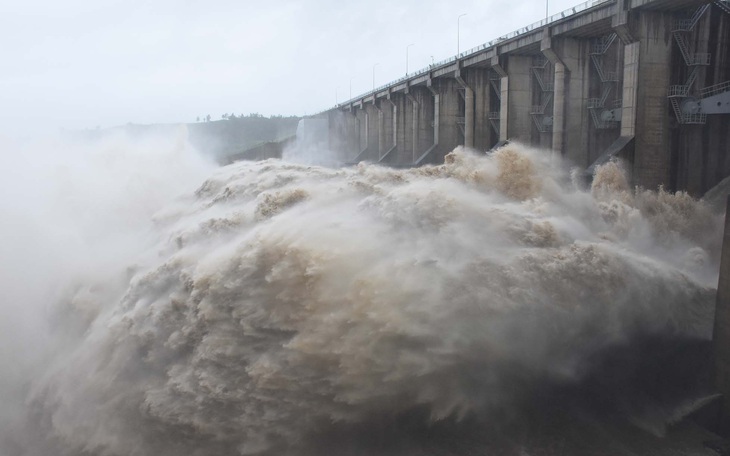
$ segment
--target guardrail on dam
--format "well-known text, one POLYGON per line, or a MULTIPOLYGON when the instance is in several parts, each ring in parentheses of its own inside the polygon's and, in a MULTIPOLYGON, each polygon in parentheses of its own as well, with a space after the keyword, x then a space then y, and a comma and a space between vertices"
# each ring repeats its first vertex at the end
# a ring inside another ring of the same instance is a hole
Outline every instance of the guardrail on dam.
POLYGON ((350 162, 369 161, 394 166, 412 166, 442 162, 444 155, 460 144, 485 151, 508 139, 559 151, 569 162, 590 172, 594 166, 618 155, 628 161, 634 184, 649 188, 660 186, 701 195, 730 174, 730 5, 727 1, 669 0, 602 0, 585 3, 433 65, 350 100, 316 116, 328 119, 329 147, 350 162))

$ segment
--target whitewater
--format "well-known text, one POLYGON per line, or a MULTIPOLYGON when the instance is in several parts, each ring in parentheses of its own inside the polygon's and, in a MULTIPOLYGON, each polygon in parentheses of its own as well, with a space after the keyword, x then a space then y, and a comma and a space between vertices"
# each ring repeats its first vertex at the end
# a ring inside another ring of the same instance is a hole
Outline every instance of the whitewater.
POLYGON ((56 152, 25 157, 3 184, 4 238, 2 292, 3 365, 0 455, 457 454, 458 441, 494 454, 534 454, 564 437, 574 422, 590 422, 592 430, 617 421, 660 437, 686 405, 708 393, 704 381, 661 365, 657 360, 698 359, 711 337, 723 215, 685 194, 632 188, 622 162, 601 165, 590 184, 552 153, 513 143, 489 154, 456 148, 441 165, 396 170, 371 164, 334 168, 276 160, 237 163, 219 168, 197 156, 183 137, 142 144, 123 138, 73 149, 73 162, 56 152))

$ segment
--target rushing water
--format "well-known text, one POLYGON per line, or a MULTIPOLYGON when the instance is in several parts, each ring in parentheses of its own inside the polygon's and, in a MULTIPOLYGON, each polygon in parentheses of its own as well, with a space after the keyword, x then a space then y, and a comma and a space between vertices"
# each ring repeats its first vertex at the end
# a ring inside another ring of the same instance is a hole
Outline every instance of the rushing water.
MULTIPOLYGON (((659 352, 674 362, 710 338, 721 235, 720 216, 686 195, 631 189, 619 162, 600 167, 590 189, 551 153, 511 144, 486 157, 457 148, 441 166, 398 170, 369 165, 335 169, 273 161, 239 163, 212 171, 198 189, 172 201, 169 196, 211 169, 188 158, 183 167, 179 143, 147 170, 169 174, 172 183, 153 181, 154 174, 132 179, 144 192, 122 180, 121 193, 108 194, 106 184, 119 187, 118 174, 94 177, 97 190, 79 197, 64 228, 81 221, 84 251, 80 262, 76 245, 51 245, 47 262, 29 240, 28 249, 36 255, 16 276, 40 272, 27 306, 16 285, 12 313, 24 309, 23 346, 5 350, 6 362, 24 360, 4 387, 15 399, 3 414, 2 454, 177 455, 266 454, 428 454, 428 444, 458 454, 458 442, 490 449, 491 454, 518 454, 544 434, 565 435, 575 417, 597 423, 618 419, 659 435, 685 406, 704 392, 690 374, 677 379, 657 362, 659 352), (100 205, 99 213, 78 211, 90 198, 100 205), (655 388, 652 377, 670 378, 655 388)), ((42 213, 30 238, 58 234, 58 218, 42 213)))

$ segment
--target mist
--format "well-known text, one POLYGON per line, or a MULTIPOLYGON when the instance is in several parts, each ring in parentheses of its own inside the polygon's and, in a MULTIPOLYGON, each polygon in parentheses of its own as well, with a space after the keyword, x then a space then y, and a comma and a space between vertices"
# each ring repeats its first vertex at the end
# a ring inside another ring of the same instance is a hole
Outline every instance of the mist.
POLYGON ((145 250, 156 242, 150 217, 182 192, 189 190, 214 167, 187 144, 185 130, 179 130, 177 137, 151 137, 141 140, 123 135, 111 135, 99 140, 72 139, 67 136, 28 141, 4 139, 0 145, 3 174, 0 203, 4 223, 0 226, 2 269, 0 277, 0 301, 3 307, 0 322, 0 356, 4 367, 0 382, 2 454, 7 454, 7 439, 21 431, 23 418, 27 413, 26 398, 33 379, 38 379, 50 365, 63 362, 65 354, 79 343, 88 324, 96 318, 123 293, 126 286, 124 279, 137 259, 151 253, 145 250), (99 302, 92 299, 101 294, 107 301, 99 302))
POLYGON ((602 166, 588 189, 551 153, 513 144, 487 156, 459 148, 447 156, 444 165, 398 170, 366 164, 337 169, 312 165, 311 147, 298 155, 301 164, 284 161, 240 162, 219 169, 198 156, 181 129, 177 137, 139 140, 121 136, 90 143, 56 140, 4 149, 3 212, 11 223, 3 225, 1 353, 6 370, 0 388, 3 404, 0 449, 4 455, 125 454, 321 454, 325 450, 346 454, 414 454, 427 428, 449 442, 456 438, 515 455, 537 443, 526 437, 544 417, 560 415, 565 423, 619 416, 622 422, 659 436, 688 405, 708 395, 701 381, 664 370, 665 386, 648 395, 642 385, 664 368, 645 360, 678 356, 666 347, 705 347, 710 337, 721 239, 721 216, 687 195, 632 189, 619 161, 602 166), (384 446, 372 448, 373 432, 384 446))

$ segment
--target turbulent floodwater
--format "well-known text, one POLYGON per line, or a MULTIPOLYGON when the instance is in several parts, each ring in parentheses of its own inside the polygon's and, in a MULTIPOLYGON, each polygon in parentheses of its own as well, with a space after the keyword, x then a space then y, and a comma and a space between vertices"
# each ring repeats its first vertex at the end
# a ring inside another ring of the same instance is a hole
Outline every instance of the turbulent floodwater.
POLYGON ((93 261, 43 299, 44 340, 47 345, 14 384, 22 399, 1 436, 6 454, 152 455, 293 454, 458 454, 459 442, 490 449, 491 454, 522 454, 544 436, 565 434, 572 420, 600 423, 618 420, 659 435, 688 403, 704 394, 701 380, 660 363, 693 360, 710 337, 721 234, 720 216, 686 195, 631 189, 619 163, 603 165, 588 189, 548 152, 510 145, 487 157, 458 149, 441 166, 396 170, 370 165, 333 169, 274 161, 240 163, 214 170, 198 189, 156 210, 139 241, 95 270, 93 261))

